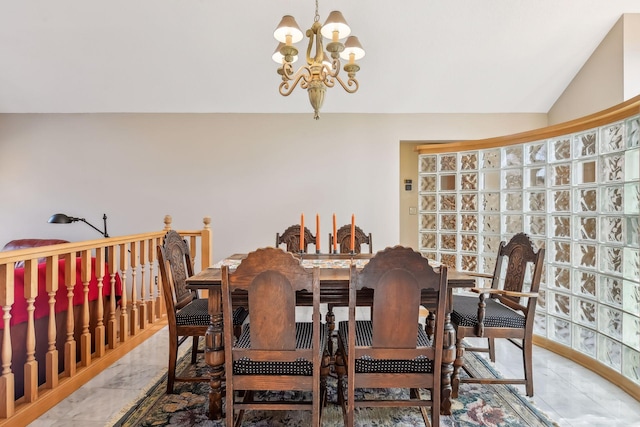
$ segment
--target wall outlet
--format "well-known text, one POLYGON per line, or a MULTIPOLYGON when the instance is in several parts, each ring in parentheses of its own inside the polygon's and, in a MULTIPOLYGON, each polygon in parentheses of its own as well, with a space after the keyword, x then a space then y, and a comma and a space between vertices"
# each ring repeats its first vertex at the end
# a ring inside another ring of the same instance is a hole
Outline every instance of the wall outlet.
POLYGON ((409 207, 409 214, 412 215, 416 215, 417 213, 417 207, 409 207))

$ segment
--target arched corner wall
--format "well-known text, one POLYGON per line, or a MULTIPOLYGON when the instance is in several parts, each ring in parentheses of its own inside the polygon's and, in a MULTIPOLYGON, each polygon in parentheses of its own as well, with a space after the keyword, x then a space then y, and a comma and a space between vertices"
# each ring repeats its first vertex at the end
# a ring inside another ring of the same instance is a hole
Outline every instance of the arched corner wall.
POLYGON ((534 342, 588 367, 621 387, 640 401, 640 95, 622 104, 583 118, 533 131, 496 138, 419 146, 419 246, 425 255, 460 270, 492 273, 499 242, 521 231, 528 233, 537 246, 546 248, 546 261, 537 308, 534 342))

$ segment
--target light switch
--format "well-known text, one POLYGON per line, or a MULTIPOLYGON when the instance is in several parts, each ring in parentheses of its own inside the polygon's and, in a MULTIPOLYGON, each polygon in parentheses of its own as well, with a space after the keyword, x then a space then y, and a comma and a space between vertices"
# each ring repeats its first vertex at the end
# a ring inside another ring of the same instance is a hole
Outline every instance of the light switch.
POLYGON ((416 215, 417 213, 417 207, 409 207, 409 214, 412 215, 416 215))

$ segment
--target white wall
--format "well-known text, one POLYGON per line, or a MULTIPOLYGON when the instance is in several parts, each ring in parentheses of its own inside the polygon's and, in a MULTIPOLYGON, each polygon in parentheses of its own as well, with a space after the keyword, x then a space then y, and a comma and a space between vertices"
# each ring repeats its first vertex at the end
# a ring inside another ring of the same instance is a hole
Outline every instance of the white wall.
POLYGON ((623 42, 624 56, 623 60, 624 96, 624 100, 628 100, 640 94, 640 14, 627 14, 623 15, 623 23, 624 29, 623 42))
POLYGON ((623 48, 622 37, 623 33, 622 16, 606 36, 548 112, 549 126, 588 115, 605 109, 623 102, 623 48))
POLYGON ((632 98, 640 94, 640 14, 623 14, 551 108, 548 113, 548 119, 549 125, 557 124, 598 112, 632 98))
POLYGON ((203 216, 211 216, 214 241, 214 261, 234 252, 244 252, 274 243, 275 233, 299 221, 301 211, 305 213, 307 223, 315 235, 315 213, 321 214, 321 247, 326 248, 332 213, 337 213, 339 225, 348 223, 353 212, 357 223, 374 234, 375 249, 399 243, 398 188, 400 140, 450 140, 483 138, 528 130, 546 126, 546 114, 445 115, 354 115, 324 114, 318 122, 308 114, 286 115, 256 114, 0 114, 0 245, 17 238, 63 238, 73 241, 99 238, 98 233, 82 223, 63 225, 46 223, 51 214, 60 212, 82 217, 101 228, 103 212, 109 216, 109 234, 116 236, 163 229, 164 214, 172 215, 175 229, 199 229, 203 216))

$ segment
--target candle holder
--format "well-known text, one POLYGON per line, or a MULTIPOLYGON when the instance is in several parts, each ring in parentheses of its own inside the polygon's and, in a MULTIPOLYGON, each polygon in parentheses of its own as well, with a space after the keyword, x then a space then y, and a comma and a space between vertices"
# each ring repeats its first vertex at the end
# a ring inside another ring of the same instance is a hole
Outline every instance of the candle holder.
POLYGON ((318 254, 320 254, 321 253, 319 249, 316 249, 315 253, 318 254))
POLYGON ((335 248, 332 252, 334 255, 338 253, 338 252, 335 248))

